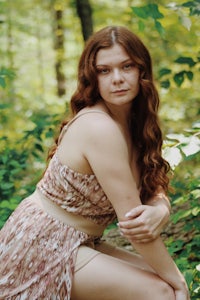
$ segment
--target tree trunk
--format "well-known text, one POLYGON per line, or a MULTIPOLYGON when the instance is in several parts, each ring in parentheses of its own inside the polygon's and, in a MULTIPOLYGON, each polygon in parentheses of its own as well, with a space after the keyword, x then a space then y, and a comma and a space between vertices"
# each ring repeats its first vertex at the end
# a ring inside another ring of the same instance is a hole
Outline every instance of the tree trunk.
POLYGON ((85 41, 88 39, 93 32, 93 26, 92 13, 92 9, 89 0, 76 0, 76 5, 77 13, 80 19, 81 23, 82 32, 84 40, 85 41))
MULTIPOLYGON (((13 62, 15 61, 14 57, 15 53, 13 49, 14 48, 13 39, 13 22, 12 22, 14 14, 13 13, 12 4, 10 0, 7 0, 7 3, 5 3, 7 6, 7 29, 7 47, 8 65, 8 71, 14 71, 15 67, 15 63, 13 62)), ((15 102, 16 97, 15 96, 15 89, 14 80, 10 80, 9 85, 8 94, 8 98, 12 103, 15 102)))
POLYGON ((64 38, 63 17, 63 13, 62 6, 60 5, 56 5, 57 1, 53 1, 54 3, 53 7, 54 17, 54 31, 53 29, 54 37, 54 47, 56 51, 56 58, 55 67, 57 83, 57 93, 59 97, 63 96, 66 92, 66 79, 63 70, 64 55, 65 51, 64 46, 64 38))
POLYGON ((42 44, 41 29, 42 28, 40 20, 38 16, 39 16, 39 7, 37 7, 35 8, 36 16, 35 14, 36 25, 36 29, 37 45, 37 54, 38 72, 38 76, 40 80, 40 85, 41 93, 45 98, 45 86, 44 71, 43 56, 42 47, 41 42, 42 44))

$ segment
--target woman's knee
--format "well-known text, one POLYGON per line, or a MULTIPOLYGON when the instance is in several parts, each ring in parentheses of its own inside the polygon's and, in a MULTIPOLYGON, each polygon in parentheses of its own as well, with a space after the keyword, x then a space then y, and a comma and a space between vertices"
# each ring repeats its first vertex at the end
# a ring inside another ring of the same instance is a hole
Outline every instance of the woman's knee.
POLYGON ((94 299, 103 300, 107 299, 112 300, 122 299, 131 300, 175 300, 173 289, 165 282, 161 278, 150 272, 145 271, 135 267, 128 263, 115 258, 110 257, 100 253, 87 264, 77 272, 75 274, 72 289, 72 299, 88 299, 86 300, 94 299), (91 278, 95 279, 91 285, 91 278))

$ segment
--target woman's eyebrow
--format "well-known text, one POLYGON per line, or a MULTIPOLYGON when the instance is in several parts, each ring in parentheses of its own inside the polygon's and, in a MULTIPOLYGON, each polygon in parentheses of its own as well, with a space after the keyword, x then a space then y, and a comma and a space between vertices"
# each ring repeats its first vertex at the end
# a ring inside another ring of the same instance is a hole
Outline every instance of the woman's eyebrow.
MULTIPOLYGON (((131 62, 129 61, 133 62, 134 61, 130 58, 129 58, 127 59, 126 59, 120 62, 120 64, 126 63, 127 62, 131 62)), ((108 64, 101 63, 103 64, 96 64, 96 67, 105 66, 111 66, 108 64)))

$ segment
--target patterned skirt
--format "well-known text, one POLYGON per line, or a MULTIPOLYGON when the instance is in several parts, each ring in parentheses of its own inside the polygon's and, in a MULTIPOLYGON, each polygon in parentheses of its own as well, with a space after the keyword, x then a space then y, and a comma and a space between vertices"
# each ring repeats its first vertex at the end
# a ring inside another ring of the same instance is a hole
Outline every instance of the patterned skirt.
POLYGON ((47 299, 56 300, 70 300, 72 281, 77 252, 80 245, 85 243, 91 240, 91 236, 57 220, 37 206, 37 205, 28 198, 23 200, 10 217, 0 232, 0 299, 5 300, 12 299, 16 299, 20 300, 24 299, 31 300, 47 299))

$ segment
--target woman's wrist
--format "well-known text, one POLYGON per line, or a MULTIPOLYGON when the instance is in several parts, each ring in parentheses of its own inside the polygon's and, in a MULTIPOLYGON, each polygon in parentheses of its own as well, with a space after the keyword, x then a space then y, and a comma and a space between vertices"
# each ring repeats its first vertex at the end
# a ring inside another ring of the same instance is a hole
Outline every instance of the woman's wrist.
POLYGON ((171 205, 169 199, 166 195, 167 194, 161 193, 157 193, 151 197, 148 202, 149 203, 152 205, 156 206, 157 205, 164 204, 166 207, 167 205, 167 207, 170 212, 171 208, 171 205))
POLYGON ((160 212, 163 217, 163 219, 164 223, 168 222, 170 216, 171 206, 168 197, 163 193, 159 193, 155 195, 145 204, 156 207, 160 210, 160 212))

